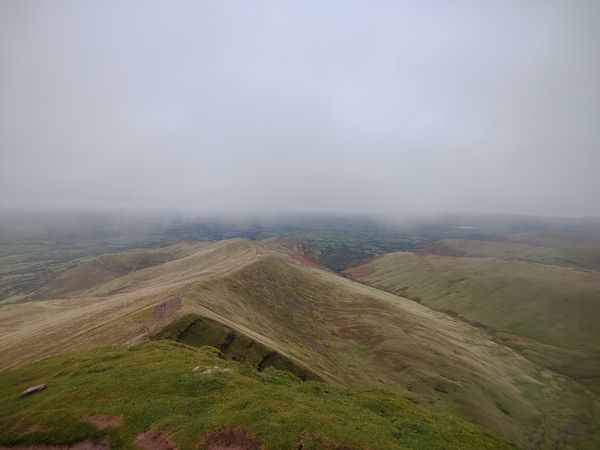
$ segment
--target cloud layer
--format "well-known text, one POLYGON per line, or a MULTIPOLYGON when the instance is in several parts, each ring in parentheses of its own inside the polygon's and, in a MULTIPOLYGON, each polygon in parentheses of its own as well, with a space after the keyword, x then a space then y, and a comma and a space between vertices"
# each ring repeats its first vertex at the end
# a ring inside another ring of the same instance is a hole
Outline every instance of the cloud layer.
POLYGON ((515 212, 542 214, 600 214, 600 3, 594 0, 414 2, 322 1, 318 2, 206 1, 40 1, 6 0, 0 6, 0 205, 6 207, 86 207, 107 206, 224 211, 334 210, 392 213, 450 211, 515 212))

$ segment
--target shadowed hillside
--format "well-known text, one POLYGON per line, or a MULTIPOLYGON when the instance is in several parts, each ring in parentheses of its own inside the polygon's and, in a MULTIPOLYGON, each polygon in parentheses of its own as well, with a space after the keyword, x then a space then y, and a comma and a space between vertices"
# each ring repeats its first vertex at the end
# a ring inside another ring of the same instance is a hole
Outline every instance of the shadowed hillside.
POLYGON ((249 365, 261 372, 270 367, 287 372, 303 380, 321 380, 318 376, 303 367, 256 341, 218 322, 195 315, 190 314, 172 322, 152 335, 151 339, 158 340, 169 339, 195 347, 210 346, 219 350, 224 357, 249 365))

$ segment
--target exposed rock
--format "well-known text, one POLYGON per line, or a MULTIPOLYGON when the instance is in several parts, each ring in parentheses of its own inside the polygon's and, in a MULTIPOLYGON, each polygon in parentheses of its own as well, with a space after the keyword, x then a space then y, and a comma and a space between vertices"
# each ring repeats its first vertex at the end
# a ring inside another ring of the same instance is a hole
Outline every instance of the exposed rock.
POLYGON ((40 385, 35 385, 28 388, 22 392, 21 392, 20 396, 21 398, 26 397, 33 394, 41 391, 45 389, 47 386, 46 384, 38 384, 40 385))

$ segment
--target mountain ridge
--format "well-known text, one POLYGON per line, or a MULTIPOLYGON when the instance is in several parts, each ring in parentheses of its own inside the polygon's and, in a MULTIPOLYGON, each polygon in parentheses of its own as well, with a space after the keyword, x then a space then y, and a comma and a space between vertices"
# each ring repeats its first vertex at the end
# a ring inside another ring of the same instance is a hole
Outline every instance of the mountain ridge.
MULTIPOLYGON (((145 336, 153 323, 157 329, 189 313, 215 320, 255 340, 314 372, 333 385, 351 387, 385 387, 428 408, 452 413, 489 428, 512 440, 528 446, 545 446, 564 438, 564 428, 591 421, 590 413, 565 407, 578 402, 585 392, 576 384, 528 361, 516 352, 493 341, 482 331, 447 315, 431 310, 408 299, 360 284, 297 258, 293 247, 284 245, 274 249, 271 242, 263 243, 240 239, 209 243, 187 243, 189 254, 119 276, 87 289, 63 293, 64 297, 16 304, 0 324, 0 332, 6 337, 0 345, 5 359, 13 358, 12 367, 53 353, 127 343, 137 336, 145 336), (176 298, 181 304, 167 316, 157 316, 156 310, 176 298), (552 379, 544 397, 529 394, 552 379), (7 321, 20 317, 21 325, 7 333, 7 321), (40 336, 47 338, 40 347, 40 336)), ((574 428, 578 440, 588 432, 584 429, 574 428)))

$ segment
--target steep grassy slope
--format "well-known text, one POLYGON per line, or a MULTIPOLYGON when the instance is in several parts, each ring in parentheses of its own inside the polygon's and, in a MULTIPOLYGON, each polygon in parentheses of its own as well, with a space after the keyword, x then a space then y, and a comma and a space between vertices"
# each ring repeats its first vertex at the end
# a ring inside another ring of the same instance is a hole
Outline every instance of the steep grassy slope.
MULTIPOLYGON (((22 364, 53 354, 127 342, 143 336, 171 320, 172 316, 179 306, 181 294, 191 282, 217 277, 251 262, 263 253, 261 249, 244 240, 232 240, 209 244, 204 243, 188 244, 194 251, 188 256, 145 269, 134 271, 87 290, 66 293, 66 297, 11 305, 0 305, 0 369, 22 364), (164 311, 157 306, 167 304, 174 306, 164 311), (171 314, 162 314, 174 309, 171 314)), ((77 281, 66 278, 65 283, 72 286, 77 281)), ((77 273, 70 271, 76 280, 77 273)))
POLYGON ((224 322, 246 333, 254 333, 256 338, 305 365, 330 382, 353 386, 383 386, 396 391, 429 408, 451 412, 486 426, 525 445, 544 446, 577 436, 584 438, 597 427, 592 411, 594 401, 587 398, 588 392, 574 383, 535 366, 508 349, 492 342, 483 332, 443 314, 436 313, 411 301, 361 286, 331 273, 295 265, 280 257, 272 256, 256 262, 225 278, 195 284, 184 295, 184 307, 224 322))
MULTIPOLYGON (((444 256, 404 252, 385 255, 362 266, 350 269, 345 272, 356 280, 399 295, 405 295, 433 308, 455 314, 499 332, 498 337, 522 350, 528 357, 584 382, 596 391, 600 391, 600 273, 509 259, 444 256)), ((482 243, 478 249, 477 242, 461 243, 445 243, 446 248, 482 254, 513 255, 514 245, 510 244, 505 248, 499 248, 500 244, 482 243)), ((540 250, 540 256, 549 257, 540 250)))
POLYGON ((307 449, 338 448, 493 449, 512 448, 490 433, 456 419, 429 414, 404 399, 382 391, 354 391, 332 388, 317 382, 302 382, 284 373, 270 370, 259 372, 241 364, 219 359, 214 350, 206 347, 199 349, 163 341, 143 344, 129 349, 113 348, 54 357, 17 370, 0 374, 0 395, 3 399, 0 420, 0 444, 33 443, 67 444, 89 438, 109 440, 113 448, 135 448, 136 437, 147 430, 166 431, 162 437, 181 448, 200 448, 204 436, 222 427, 244 428, 268 449, 299 448, 307 449), (26 399, 19 399, 18 392, 35 382, 47 383, 47 389, 26 399))
POLYGON ((245 240, 232 240, 211 244, 200 244, 187 255, 161 264, 128 273, 82 291, 71 291, 62 298, 1 307, 0 312, 0 367, 16 366, 49 354, 110 344, 131 343, 148 336, 161 327, 188 314, 196 314, 219 322, 312 371, 332 385, 356 388, 385 388, 396 392, 432 410, 449 412, 483 425, 522 445, 530 447, 550 447, 568 442, 580 444, 591 436, 598 427, 593 414, 595 397, 588 397, 589 392, 574 382, 533 364, 512 350, 491 340, 484 331, 401 297, 368 287, 304 263, 286 254, 245 240))
POLYGON ((554 345, 569 344, 573 346, 600 346, 600 329, 596 326, 600 318, 600 274, 592 271, 581 271, 560 267, 494 258, 455 257, 399 252, 382 256, 364 266, 349 269, 346 273, 358 280, 400 295, 406 294, 420 298, 425 304, 458 312, 469 319, 487 324, 495 322, 495 328, 524 335, 554 345))
POLYGON ((151 339, 158 340, 171 339, 181 343, 195 347, 210 346, 218 349, 226 358, 243 363, 261 371, 270 367, 287 372, 303 380, 321 380, 318 376, 295 362, 260 343, 220 323, 197 315, 189 314, 171 323, 151 335, 151 339))

